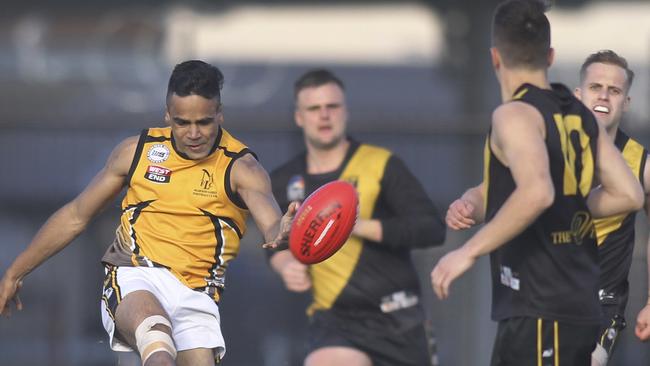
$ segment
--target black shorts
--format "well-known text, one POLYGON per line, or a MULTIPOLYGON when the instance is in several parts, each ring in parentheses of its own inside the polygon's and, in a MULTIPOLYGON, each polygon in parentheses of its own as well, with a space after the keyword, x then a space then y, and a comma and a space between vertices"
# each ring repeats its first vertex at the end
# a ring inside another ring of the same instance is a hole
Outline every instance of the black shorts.
POLYGON ((595 347, 599 328, 598 324, 588 325, 581 325, 537 318, 519 317, 514 317, 499 322, 492 357, 491 366, 591 366, 591 354, 595 347))
POLYGON ((367 317, 344 318, 328 312, 317 311, 310 319, 309 328, 309 345, 308 353, 320 348, 331 346, 340 346, 353 348, 361 351, 368 355, 372 361, 374 366, 429 366, 438 364, 430 349, 433 344, 430 340, 425 326, 421 321, 419 324, 402 329, 389 322, 383 326, 375 319, 367 317))
POLYGON ((602 305, 603 313, 603 320, 600 328, 598 342, 606 351, 610 358, 612 355, 618 336, 626 326, 626 321, 618 306, 606 305, 602 305))

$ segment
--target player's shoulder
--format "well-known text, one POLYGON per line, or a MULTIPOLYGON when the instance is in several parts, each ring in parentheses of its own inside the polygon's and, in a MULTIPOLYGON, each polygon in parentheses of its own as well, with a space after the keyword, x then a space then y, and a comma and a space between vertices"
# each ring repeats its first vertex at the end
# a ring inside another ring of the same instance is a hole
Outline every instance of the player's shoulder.
POLYGON ((493 127, 503 125, 510 125, 516 123, 536 123, 543 122, 543 116, 540 110, 534 106, 521 100, 513 100, 502 104, 495 109, 492 114, 492 123, 493 127))
POLYGON ((617 131, 615 141, 615 145, 620 148, 624 147, 625 145, 629 144, 635 147, 636 148, 642 148, 647 150, 646 148, 640 141, 626 133, 625 131, 620 128, 617 131))
POLYGON ((536 106, 523 99, 512 99, 501 104, 494 109, 493 115, 498 114, 506 114, 513 113, 511 114, 524 113, 530 113, 533 111, 537 111, 538 109, 536 106))
POLYGON ((235 192, 237 188, 248 187, 258 187, 261 185, 265 185, 269 180, 268 172, 264 168, 252 154, 245 154, 235 160, 230 172, 232 188, 235 192))
POLYGON ((237 154, 241 153, 248 154, 252 154, 252 157, 257 158, 257 157, 248 147, 244 142, 240 140, 223 127, 221 126, 219 134, 219 144, 227 151, 237 154))
POLYGON ((107 166, 113 171, 119 174, 126 174, 128 171, 133 161, 139 144, 140 136, 131 136, 122 140, 113 150, 108 160, 107 166))
POLYGON ((132 159, 135 154, 141 136, 136 135, 134 136, 130 136, 124 139, 115 147, 114 151, 114 155, 118 156, 122 158, 127 158, 132 159))

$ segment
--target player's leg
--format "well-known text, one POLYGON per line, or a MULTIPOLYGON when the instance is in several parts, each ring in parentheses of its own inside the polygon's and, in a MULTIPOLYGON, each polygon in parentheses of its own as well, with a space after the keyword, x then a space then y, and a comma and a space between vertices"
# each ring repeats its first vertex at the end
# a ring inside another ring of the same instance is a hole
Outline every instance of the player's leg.
POLYGON ((332 313, 328 312, 317 312, 310 317, 309 332, 309 345, 308 354, 304 362, 304 366, 320 366, 339 365, 362 366, 373 366, 370 356, 357 347, 348 337, 352 336, 356 333, 349 327, 353 324, 348 321, 342 321, 332 313))
POLYGON ((558 343, 560 364, 561 366, 570 365, 591 365, 591 355, 595 348, 599 328, 599 324, 589 325, 575 324, 564 322, 559 322, 556 338, 558 343))
POLYGON ((219 308, 211 296, 203 292, 196 291, 180 285, 176 292, 177 300, 172 314, 174 321, 174 340, 178 351, 177 364, 181 366, 212 366, 219 363, 226 353, 225 341, 221 332, 219 308))
POLYGON ((143 365, 175 365, 176 349, 172 337, 171 321, 159 301, 151 292, 144 290, 139 290, 130 293, 125 296, 116 308, 115 319, 116 328, 120 337, 139 352, 143 365))
POLYGON ((197 348, 195 349, 180 351, 178 353, 176 361, 178 366, 213 366, 220 363, 219 355, 217 354, 215 349, 201 348, 197 348))
POLYGON ((141 359, 137 353, 138 352, 118 352, 118 361, 117 365, 120 366, 138 366, 142 365, 141 359))
MULTIPOLYGON (((553 360, 553 348, 549 349, 548 342, 544 342, 544 335, 541 331, 539 319, 523 317, 514 317, 499 321, 491 358, 490 366, 513 366, 547 364, 548 360, 553 360)), ((551 362, 550 364, 557 365, 551 362)))
POLYGON ((307 357, 304 364, 306 366, 321 366, 338 365, 361 366, 372 366, 372 362, 368 356, 363 352, 354 348, 337 346, 330 346, 317 349, 311 352, 307 357))
MULTIPOLYGON (((163 269, 142 267, 125 267, 107 266, 102 295, 101 308, 102 320, 109 337, 111 349, 120 352, 136 352, 145 356, 156 356, 148 360, 144 357, 148 365, 153 365, 157 359, 163 359, 162 364, 173 364, 173 356, 175 352, 175 347, 171 335, 171 323, 164 307, 159 300, 157 288, 161 288, 159 278, 163 269)), ((133 366, 137 359, 119 356, 118 363, 133 366)))
POLYGON ((600 330, 598 341, 595 349, 592 354, 592 366, 606 366, 615 346, 619 334, 626 326, 625 318, 621 315, 613 313, 608 311, 607 307, 603 307, 604 312, 606 319, 600 330))
POLYGON ((517 317, 500 321, 492 358, 491 366, 511 366, 541 364, 551 364, 559 366, 589 366, 591 361, 591 354, 594 348, 598 329, 598 325, 581 325, 538 318, 517 317))
MULTIPOLYGON (((418 324, 409 328, 410 322, 401 324, 395 317, 390 326, 388 321, 381 327, 376 325, 371 331, 364 331, 360 329, 348 328, 343 335, 350 343, 354 349, 361 351, 371 359, 373 366, 392 366, 396 365, 405 366, 433 366, 438 364, 437 360, 431 352, 428 341, 429 341, 424 324, 418 324), (395 325, 399 324, 396 330, 395 325)), ((358 325, 365 326, 363 322, 358 325)))

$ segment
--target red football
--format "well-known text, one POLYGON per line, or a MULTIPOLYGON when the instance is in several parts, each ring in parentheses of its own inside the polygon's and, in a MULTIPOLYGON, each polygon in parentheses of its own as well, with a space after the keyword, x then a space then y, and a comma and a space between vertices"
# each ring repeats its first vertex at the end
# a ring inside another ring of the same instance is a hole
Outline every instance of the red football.
POLYGON ((295 257, 304 264, 312 264, 321 262, 333 255, 347 240, 356 222, 358 210, 358 201, 357 192, 352 184, 338 180, 323 185, 306 198, 302 203, 297 212, 291 227, 289 239, 289 248, 295 257))

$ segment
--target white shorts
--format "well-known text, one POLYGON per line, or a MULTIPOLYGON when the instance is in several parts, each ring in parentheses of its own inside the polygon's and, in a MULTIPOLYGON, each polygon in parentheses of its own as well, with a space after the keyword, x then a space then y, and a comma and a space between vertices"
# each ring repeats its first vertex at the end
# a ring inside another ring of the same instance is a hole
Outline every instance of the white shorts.
POLYGON ((220 317, 218 305, 207 294, 190 289, 181 282, 165 268, 135 267, 112 267, 107 272, 104 282, 101 309, 103 325, 109 336, 111 348, 115 351, 128 352, 134 351, 128 344, 115 337, 114 313, 117 306, 126 295, 134 291, 143 290, 151 292, 160 302, 172 321, 172 337, 178 351, 200 348, 216 349, 216 353, 222 358, 225 353, 225 344, 220 327, 220 317))

